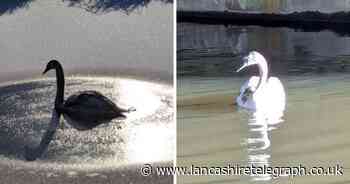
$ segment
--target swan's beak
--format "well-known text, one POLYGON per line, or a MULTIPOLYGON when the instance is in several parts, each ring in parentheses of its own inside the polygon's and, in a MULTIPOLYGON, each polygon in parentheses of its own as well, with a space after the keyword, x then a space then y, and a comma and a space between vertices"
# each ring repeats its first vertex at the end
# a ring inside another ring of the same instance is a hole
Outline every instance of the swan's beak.
POLYGON ((245 62, 238 70, 235 71, 238 72, 239 72, 243 69, 248 66, 245 62))
POLYGON ((43 76, 48 70, 49 72, 49 68, 46 68, 42 74, 43 76))
POLYGON ((238 72, 239 72, 246 67, 249 66, 248 63, 248 56, 244 56, 246 57, 243 57, 243 65, 237 70, 235 71, 238 72))

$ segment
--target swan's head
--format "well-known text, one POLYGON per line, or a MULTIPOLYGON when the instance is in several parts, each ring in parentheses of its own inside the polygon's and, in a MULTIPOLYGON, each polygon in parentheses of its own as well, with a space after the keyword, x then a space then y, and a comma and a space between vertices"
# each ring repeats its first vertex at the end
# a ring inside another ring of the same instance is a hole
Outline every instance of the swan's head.
POLYGON ((247 67, 253 65, 258 64, 264 62, 266 63, 266 61, 263 55, 256 51, 250 51, 248 55, 243 58, 244 63, 243 64, 236 72, 238 72, 247 67))
POLYGON ((43 73, 44 74, 49 71, 49 70, 54 69, 60 66, 60 63, 56 60, 51 60, 51 62, 50 60, 46 66, 46 68, 43 73))

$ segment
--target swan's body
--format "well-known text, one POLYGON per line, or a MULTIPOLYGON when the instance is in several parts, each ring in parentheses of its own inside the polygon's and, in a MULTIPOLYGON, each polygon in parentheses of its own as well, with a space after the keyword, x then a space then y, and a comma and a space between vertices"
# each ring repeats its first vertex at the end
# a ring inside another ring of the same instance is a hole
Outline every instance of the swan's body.
POLYGON ((259 77, 255 76, 253 76, 243 84, 240 90, 240 94, 237 98, 237 104, 242 107, 247 109, 254 110, 261 109, 267 106, 272 108, 283 109, 284 111, 285 103, 285 94, 283 86, 280 80, 276 77, 269 77, 265 85, 258 91, 254 93, 255 92, 252 93, 250 97, 245 97, 248 99, 244 100, 243 101, 245 95, 245 91, 251 89, 256 89, 257 86, 259 82, 259 77))
POLYGON ((44 152, 52 138, 58 126, 60 117, 62 114, 70 125, 78 130, 88 130, 93 128, 101 124, 106 123, 116 118, 127 118, 123 113, 124 113, 136 110, 134 108, 124 109, 121 108, 100 93, 95 91, 84 91, 76 93, 72 95, 64 102, 64 83, 65 85, 63 69, 59 62, 55 60, 51 60, 47 65, 44 74, 48 71, 52 69, 56 69, 57 90, 55 102, 55 106, 52 117, 50 125, 37 148, 33 149, 26 147, 26 151, 25 156, 27 160, 34 160, 38 157, 44 152))
POLYGON ((259 71, 260 76, 253 76, 247 81, 243 84, 240 90, 240 95, 236 99, 237 104, 242 107, 251 110, 255 111, 276 112, 283 112, 285 108, 285 93, 284 88, 280 80, 276 77, 268 77, 268 70, 267 63, 264 57, 259 53, 254 51, 250 52, 248 56, 244 58, 245 61, 243 65, 237 72, 248 66, 254 65, 258 65, 259 71))
POLYGON ((65 102, 63 106, 56 107, 56 110, 61 113, 62 113, 66 121, 75 128, 79 130, 86 130, 91 129, 101 124, 106 123, 110 121, 115 118, 124 118, 126 117, 123 113, 131 111, 120 108, 107 98, 100 93, 96 91, 83 91, 74 94, 69 97, 65 102))

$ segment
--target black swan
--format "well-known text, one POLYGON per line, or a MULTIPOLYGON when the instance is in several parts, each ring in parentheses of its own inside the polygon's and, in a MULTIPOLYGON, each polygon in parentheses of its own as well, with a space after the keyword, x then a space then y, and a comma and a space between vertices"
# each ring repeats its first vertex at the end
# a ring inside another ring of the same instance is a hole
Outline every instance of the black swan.
POLYGON ((27 161, 32 161, 41 156, 48 146, 53 137, 56 130, 59 124, 59 120, 61 115, 63 115, 65 120, 71 125, 78 130, 88 130, 93 128, 101 124, 109 122, 113 119, 118 118, 127 118, 123 113, 127 113, 135 110, 134 108, 124 109, 119 107, 112 101, 100 93, 96 91, 83 91, 76 93, 72 95, 64 102, 64 90, 65 82, 63 69, 60 63, 56 60, 51 60, 47 65, 45 70, 43 74, 52 69, 56 69, 57 91, 55 101, 55 106, 52 113, 52 117, 51 122, 40 143, 39 147, 33 148, 25 147, 25 157, 27 161))

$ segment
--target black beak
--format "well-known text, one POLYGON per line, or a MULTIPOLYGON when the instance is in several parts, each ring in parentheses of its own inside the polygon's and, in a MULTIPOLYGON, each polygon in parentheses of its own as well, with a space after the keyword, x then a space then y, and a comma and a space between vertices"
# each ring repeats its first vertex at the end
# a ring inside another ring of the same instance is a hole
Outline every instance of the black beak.
POLYGON ((42 74, 43 75, 48 71, 51 69, 47 68, 46 68, 42 74))

